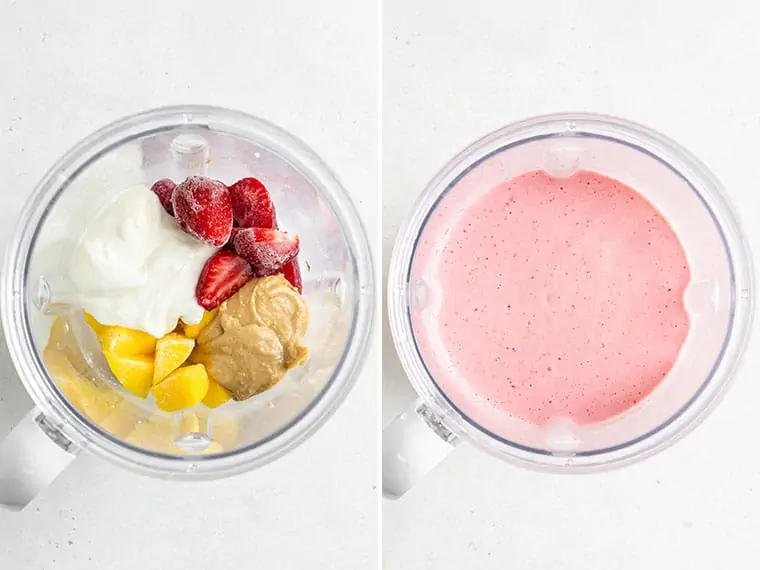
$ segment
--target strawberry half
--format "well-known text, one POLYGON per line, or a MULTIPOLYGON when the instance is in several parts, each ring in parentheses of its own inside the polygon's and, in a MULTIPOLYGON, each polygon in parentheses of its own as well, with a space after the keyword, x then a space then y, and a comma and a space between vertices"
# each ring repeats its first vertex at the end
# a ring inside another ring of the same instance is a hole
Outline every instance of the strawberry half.
POLYGON ((212 310, 233 295, 249 281, 254 277, 253 271, 250 264, 233 252, 224 249, 216 252, 206 263, 202 269, 196 289, 196 298, 199 304, 206 310, 212 310))
POLYGON ((249 177, 238 181, 229 188, 234 218, 238 225, 247 228, 276 228, 276 216, 274 207, 269 194, 264 185, 257 178, 249 177))
POLYGON ((172 203, 172 196, 175 189, 176 185, 171 179, 165 178, 155 182, 151 188, 151 190, 158 198, 161 204, 170 215, 173 215, 174 211, 172 203))
POLYGON ((283 266, 280 271, 287 280, 297 289, 300 294, 303 290, 302 279, 297 255, 283 266))
POLYGON ((242 228, 241 228, 237 226, 233 226, 231 230, 229 241, 223 246, 227 249, 234 251, 234 241, 235 237, 237 234, 242 228))
POLYGON ((172 197, 172 204, 177 223, 182 230, 198 239, 216 247, 222 246, 229 240, 233 224, 233 217, 230 196, 228 190, 221 182, 201 176, 191 176, 177 186, 174 190, 172 197))
POLYGON ((246 228, 238 231, 233 244, 236 252, 244 259, 250 263, 257 269, 272 271, 277 271, 298 254, 300 247, 299 238, 278 230, 263 228, 246 228))

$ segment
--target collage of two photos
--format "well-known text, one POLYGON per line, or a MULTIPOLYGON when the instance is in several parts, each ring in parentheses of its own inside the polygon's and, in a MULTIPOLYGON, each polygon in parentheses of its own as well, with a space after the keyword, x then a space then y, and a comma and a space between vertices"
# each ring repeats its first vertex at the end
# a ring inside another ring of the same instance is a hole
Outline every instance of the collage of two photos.
POLYGON ((755 107, 760 85, 746 70, 760 44, 740 2, 729 0, 717 14, 710 6, 648 0, 632 5, 592 0, 456 3, 413 0, 201 4, 197 2, 44 4, 0 0, 0 178, 4 256, 0 280, 0 570, 158 569, 211 570, 236 567, 330 570, 524 569, 553 570, 750 568, 759 551, 760 501, 755 492, 760 465, 751 450, 758 359, 753 349, 757 192, 755 107))

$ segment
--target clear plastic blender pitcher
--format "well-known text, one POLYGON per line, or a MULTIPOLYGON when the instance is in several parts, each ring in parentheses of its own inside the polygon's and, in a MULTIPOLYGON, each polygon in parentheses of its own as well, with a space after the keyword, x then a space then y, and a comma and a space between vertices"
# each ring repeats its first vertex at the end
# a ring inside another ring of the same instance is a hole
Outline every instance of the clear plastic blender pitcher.
POLYGON ((735 216, 718 182, 703 164, 676 143, 644 127, 620 119, 588 114, 570 114, 539 117, 506 127, 479 140, 450 161, 424 190, 397 238, 388 275, 389 326, 403 367, 420 398, 385 429, 383 436, 383 494, 393 498, 403 494, 460 442, 467 442, 508 461, 533 468, 557 472, 591 472, 628 464, 660 451, 690 431, 711 410, 725 392, 745 344, 751 321, 754 296, 750 257, 735 216), (683 245, 693 275, 684 300, 692 325, 676 364, 660 385, 644 400, 626 412, 599 423, 580 425, 562 417, 539 427, 483 404, 476 409, 471 403, 444 391, 435 378, 436 363, 424 361, 412 327, 412 316, 435 327, 434 306, 437 296, 434 268, 422 266, 414 255, 419 242, 446 244, 444 224, 429 224, 442 200, 463 209, 495 185, 538 168, 561 178, 582 169, 594 171, 628 184, 650 201, 669 221, 683 245))
POLYGON ((18 374, 37 406, 0 445, 0 503, 21 508, 83 449, 134 470, 152 476, 191 479, 218 478, 249 470, 273 460, 306 439, 334 412, 357 378, 367 346, 373 310, 373 278, 370 252, 365 232, 350 199, 333 174, 308 147, 284 131, 260 119, 224 109, 188 106, 153 110, 121 120, 90 136, 66 154, 45 176, 26 205, 8 250, 2 280, 2 316, 7 344, 18 374), (312 315, 305 342, 311 353, 306 364, 289 372, 277 386, 245 402, 230 402, 214 410, 201 407, 171 414, 157 409, 152 399, 142 400, 125 391, 109 372, 93 331, 86 325, 68 274, 74 248, 88 222, 122 191, 166 177, 179 181, 192 174, 206 175, 228 183, 249 175, 261 179, 271 192, 281 227, 301 235, 300 263, 305 297, 312 315), (55 355, 44 350, 49 342, 58 348, 55 355))

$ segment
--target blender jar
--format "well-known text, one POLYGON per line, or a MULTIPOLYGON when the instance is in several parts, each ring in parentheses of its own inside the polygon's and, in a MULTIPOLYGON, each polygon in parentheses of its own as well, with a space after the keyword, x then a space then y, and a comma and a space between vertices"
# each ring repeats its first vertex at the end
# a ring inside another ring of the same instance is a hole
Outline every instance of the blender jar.
POLYGON ((242 113, 210 107, 184 106, 147 111, 108 126, 76 145, 45 175, 25 207, 6 256, 2 285, 2 316, 7 344, 21 380, 37 406, 0 445, 0 503, 22 508, 40 488, 52 481, 79 450, 87 450, 136 471, 154 476, 193 479, 219 478, 262 466, 305 440, 334 412, 357 378, 367 348, 373 309, 373 273, 367 237, 353 205, 335 176, 308 147, 278 127, 242 113), (292 370, 273 388, 243 402, 231 402, 215 409, 198 408, 170 414, 124 390, 110 373, 93 331, 86 325, 81 308, 77 307, 69 272, 73 251, 88 222, 122 191, 166 177, 179 181, 190 175, 206 175, 229 184, 247 175, 260 179, 270 191, 282 227, 301 236, 300 262, 304 297, 310 309, 310 324, 304 342, 311 354, 305 365, 292 370))
POLYGON ((420 397, 412 407, 393 421, 383 435, 383 488, 387 497, 399 497, 447 455, 453 445, 465 440, 501 458, 528 467, 557 472, 590 472, 624 465, 651 455, 676 441, 702 420, 724 394, 746 341, 752 315, 753 293, 750 257, 735 216, 717 180, 696 158, 672 141, 644 127, 620 119, 590 114, 561 114, 528 119, 488 135, 452 159, 427 186, 398 236, 390 265, 388 281, 389 324, 403 368, 420 397), (667 218, 685 249, 692 277, 683 299, 692 324, 676 363, 661 384, 638 405, 608 420, 583 426, 561 418, 539 427, 488 406, 465 401, 461 394, 445 393, 435 379, 438 362, 424 360, 412 327, 412 318, 433 323, 437 292, 433 268, 414 258, 420 241, 445 245, 446 224, 436 223, 436 209, 442 202, 461 210, 496 185, 521 174, 538 169, 562 178, 581 170, 590 170, 621 181, 641 193, 667 218))

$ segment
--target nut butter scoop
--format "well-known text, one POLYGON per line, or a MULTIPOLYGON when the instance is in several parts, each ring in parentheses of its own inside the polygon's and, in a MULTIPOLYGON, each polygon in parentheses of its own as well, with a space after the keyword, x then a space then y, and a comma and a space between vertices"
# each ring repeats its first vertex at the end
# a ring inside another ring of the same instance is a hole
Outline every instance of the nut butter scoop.
POLYGON ((209 375, 217 382, 232 392, 233 398, 238 401, 245 400, 270 388, 280 381, 288 370, 301 364, 306 360, 309 350, 301 343, 308 326, 309 315, 306 303, 301 294, 280 274, 252 280, 229 299, 221 304, 215 319, 199 334, 192 360, 205 366, 209 375))

